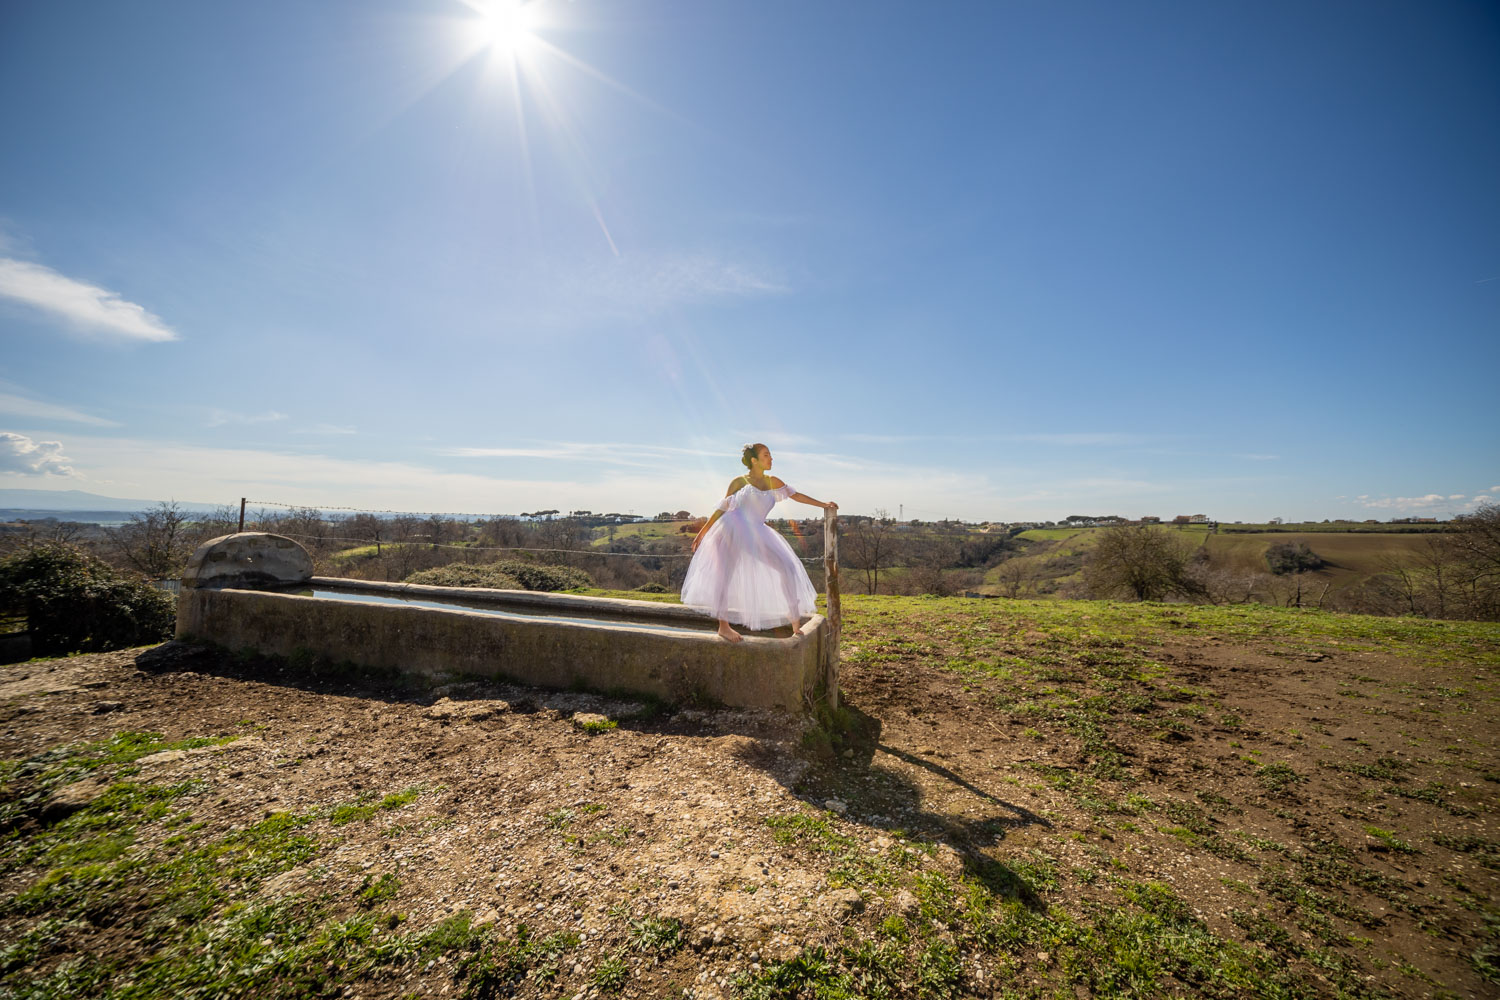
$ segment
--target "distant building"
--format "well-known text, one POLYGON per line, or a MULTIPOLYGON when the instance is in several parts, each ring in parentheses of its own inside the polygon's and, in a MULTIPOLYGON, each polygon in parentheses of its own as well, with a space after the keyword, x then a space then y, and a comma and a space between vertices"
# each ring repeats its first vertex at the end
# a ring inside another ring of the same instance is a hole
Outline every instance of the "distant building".
POLYGON ((1157 524, 1161 523, 1161 518, 1158 516, 1146 515, 1148 516, 1141 516, 1140 523, 1145 524, 1157 524))

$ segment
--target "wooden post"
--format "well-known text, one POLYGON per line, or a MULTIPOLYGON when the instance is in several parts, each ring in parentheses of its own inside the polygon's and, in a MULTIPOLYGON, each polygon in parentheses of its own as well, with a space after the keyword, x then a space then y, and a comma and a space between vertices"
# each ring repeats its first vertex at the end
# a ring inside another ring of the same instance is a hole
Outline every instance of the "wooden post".
POLYGON ((827 633, 825 637, 822 668, 824 689, 830 709, 837 709, 839 705, 839 638, 841 630, 841 611, 839 587, 838 552, 838 524, 837 515, 825 511, 824 518, 825 537, 824 550, 827 633))
POLYGON ((239 517, 238 532, 244 532, 244 526, 246 502, 246 498, 242 497, 241 499, 239 517))

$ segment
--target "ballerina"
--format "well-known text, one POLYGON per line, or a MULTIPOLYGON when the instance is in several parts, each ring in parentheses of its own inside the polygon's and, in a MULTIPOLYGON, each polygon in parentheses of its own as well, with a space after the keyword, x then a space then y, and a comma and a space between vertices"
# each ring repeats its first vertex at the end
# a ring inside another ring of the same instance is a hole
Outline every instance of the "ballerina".
POLYGON ((837 513, 837 504, 807 497, 768 473, 773 463, 768 447, 760 443, 744 446, 742 461, 749 471, 731 482, 717 508, 692 541, 693 556, 680 591, 683 604, 709 609, 718 620, 718 634, 728 642, 742 642, 742 636, 731 627, 731 621, 756 632, 790 623, 796 636, 801 630, 803 617, 815 613, 816 592, 803 565, 785 539, 765 522, 765 516, 779 500, 789 499, 837 513))

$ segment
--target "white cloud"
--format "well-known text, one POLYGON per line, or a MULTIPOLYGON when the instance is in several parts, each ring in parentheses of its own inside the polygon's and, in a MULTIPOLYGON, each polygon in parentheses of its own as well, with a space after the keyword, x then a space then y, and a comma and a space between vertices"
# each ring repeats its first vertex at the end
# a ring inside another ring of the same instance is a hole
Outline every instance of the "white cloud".
POLYGON ((1388 510, 1404 512, 1424 511, 1429 512, 1440 512, 1464 510, 1476 505, 1474 501, 1457 502, 1457 498, 1435 493, 1430 493, 1425 495, 1413 497, 1381 497, 1377 499, 1366 499, 1361 501, 1361 506, 1369 509, 1388 510))
POLYGON ((0 413, 42 420, 59 420, 101 426, 120 426, 117 422, 98 417, 61 405, 47 403, 11 393, 0 392, 0 413))
POLYGON ((0 432, 0 472, 28 475, 70 476, 76 475, 67 457, 62 454, 63 445, 57 441, 36 441, 24 435, 11 432, 0 432))
POLYGON ((158 342, 178 339, 178 335, 157 316, 114 292, 64 275, 41 264, 0 256, 0 295, 33 307, 63 320, 76 329, 129 339, 158 342))
POLYGON ((1448 496, 1448 500, 1459 500, 1464 499, 1466 495, 1462 494, 1452 494, 1448 496))
POLYGON ((273 410, 255 414, 245 414, 215 409, 211 411, 207 426, 212 427, 223 426, 227 424, 257 424, 282 421, 288 419, 287 415, 273 410))
POLYGON ((1486 492, 1500 493, 1500 485, 1489 487, 1486 492))

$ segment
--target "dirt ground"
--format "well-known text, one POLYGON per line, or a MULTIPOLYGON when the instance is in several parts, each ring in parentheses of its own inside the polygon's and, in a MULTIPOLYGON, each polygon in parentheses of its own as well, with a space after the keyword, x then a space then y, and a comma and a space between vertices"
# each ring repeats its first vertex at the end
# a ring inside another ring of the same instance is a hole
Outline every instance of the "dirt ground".
MULTIPOLYGON (((578 935, 553 971, 514 987, 521 995, 730 996, 814 944, 834 949, 899 917, 929 916, 912 894, 927 872, 958 880, 1002 863, 1048 906, 1085 914, 1117 906, 1116 874, 1169 886, 1212 934, 1301 968, 1314 994, 1492 997, 1500 878, 1493 818, 1499 780, 1492 669, 1469 662, 1422 662, 1376 649, 1197 636, 1148 644, 1150 704, 1112 719, 1098 737, 1065 706, 1088 703, 1087 654, 1040 629, 1012 622, 1001 650, 1026 670, 964 669, 940 630, 871 656, 885 639, 855 611, 846 637, 845 714, 833 723, 762 713, 650 706, 580 694, 471 683, 422 689, 177 646, 83 656, 0 667, 0 760, 34 761, 61 746, 149 731, 166 743, 198 737, 236 737, 228 743, 156 752, 132 761, 139 784, 195 783, 184 802, 199 838, 241 831, 280 813, 311 816, 316 854, 255 884, 256 899, 317 896, 350 913, 377 878, 392 889, 379 905, 412 930, 469 911, 476 925, 578 935), (921 844, 912 884, 830 878, 831 855, 813 839, 788 837, 774 817, 811 816, 873 857, 906 843, 921 844), (646 920, 681 922, 680 947, 637 948, 646 920), (1330 951, 1343 955, 1340 979, 1318 963, 1330 951), (629 969, 617 986, 604 973, 607 960, 629 969)), ((1081 997, 1100 991, 1034 942, 962 952, 955 996, 1060 986, 1081 997)), ((0 986, 15 993, 81 954, 119 969, 144 960, 139 914, 63 924, 52 942, 0 986)), ((343 996, 455 996, 464 989, 449 955, 365 973, 343 996)), ((14 900, 46 873, 46 862, 1 867, 0 895, 14 900)), ((131 851, 163 850, 174 828, 140 825, 131 851)), ((0 915, 0 934, 21 935, 47 913, 0 915)), ((13 831, 23 840, 45 827, 44 800, 13 831)), ((12 797, 26 792, 26 768, 7 776, 12 797)))

